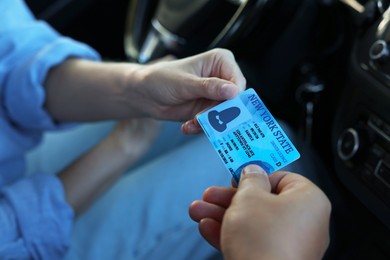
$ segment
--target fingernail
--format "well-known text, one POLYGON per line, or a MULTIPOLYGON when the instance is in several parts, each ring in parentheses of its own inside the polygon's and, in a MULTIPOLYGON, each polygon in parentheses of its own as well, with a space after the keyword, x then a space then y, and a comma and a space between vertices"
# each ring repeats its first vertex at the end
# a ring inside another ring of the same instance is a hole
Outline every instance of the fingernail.
POLYGON ((253 164, 249 165, 244 168, 242 173, 245 175, 252 174, 258 174, 267 175, 267 174, 264 169, 257 165, 253 164))
POLYGON ((193 122, 191 121, 189 121, 185 123, 182 126, 182 130, 185 130, 182 132, 188 133, 192 133, 194 132, 196 127, 195 126, 193 122))
POLYGON ((230 85, 226 84, 221 86, 220 95, 223 98, 228 98, 226 99, 234 97, 235 93, 236 93, 236 89, 234 85, 230 85))

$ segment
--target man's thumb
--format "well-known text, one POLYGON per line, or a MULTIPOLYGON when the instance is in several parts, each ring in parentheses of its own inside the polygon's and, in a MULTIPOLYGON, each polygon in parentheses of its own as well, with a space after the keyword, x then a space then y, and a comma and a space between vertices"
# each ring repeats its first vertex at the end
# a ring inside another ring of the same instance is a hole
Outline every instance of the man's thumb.
POLYGON ((270 192, 271 190, 271 185, 267 174, 264 169, 257 165, 253 164, 246 166, 243 170, 240 176, 240 180, 239 184, 238 189, 247 188, 254 188, 258 189, 259 188, 265 191, 270 192))

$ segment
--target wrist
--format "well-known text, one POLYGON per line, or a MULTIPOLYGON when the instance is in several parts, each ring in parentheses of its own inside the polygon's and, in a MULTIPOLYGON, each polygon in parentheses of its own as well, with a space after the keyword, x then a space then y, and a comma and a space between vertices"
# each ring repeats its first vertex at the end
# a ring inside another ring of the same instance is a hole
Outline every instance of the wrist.
POLYGON ((117 123, 117 125, 112 132, 106 139, 110 144, 111 149, 113 149, 115 154, 129 165, 136 162, 138 160, 147 152, 156 138, 159 132, 160 128, 160 123, 155 120, 144 118, 139 118, 137 119, 127 120, 123 120, 117 123))
POLYGON ((129 107, 129 111, 132 111, 132 117, 150 117, 154 114, 150 111, 153 111, 153 92, 158 91, 159 82, 154 82, 153 76, 153 72, 150 68, 151 65, 131 64, 127 70, 125 67, 124 80, 124 88, 123 95, 129 107))
POLYGON ((115 160, 117 164, 122 166, 122 168, 126 168, 130 166, 132 164, 137 161, 138 157, 136 152, 128 146, 121 133, 119 133, 118 129, 114 129, 112 133, 108 136, 106 138, 104 141, 108 150, 110 151, 110 156, 111 158, 115 157, 115 160))

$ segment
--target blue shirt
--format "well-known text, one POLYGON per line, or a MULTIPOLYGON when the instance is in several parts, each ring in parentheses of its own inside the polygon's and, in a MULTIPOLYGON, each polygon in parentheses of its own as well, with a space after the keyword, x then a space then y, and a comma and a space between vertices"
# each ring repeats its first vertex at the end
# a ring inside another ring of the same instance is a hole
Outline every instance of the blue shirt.
POLYGON ((35 19, 22 0, 0 0, 0 160, 0 259, 23 259, 27 258, 50 259, 59 259, 65 253, 68 246, 73 219, 73 211, 66 201, 62 184, 54 174, 39 173, 26 177, 24 157, 27 151, 37 145, 40 141, 44 131, 57 129, 64 126, 55 123, 44 108, 45 92, 43 84, 49 69, 59 64, 69 57, 77 57, 89 59, 99 59, 99 55, 88 46, 60 35, 44 22, 35 19))

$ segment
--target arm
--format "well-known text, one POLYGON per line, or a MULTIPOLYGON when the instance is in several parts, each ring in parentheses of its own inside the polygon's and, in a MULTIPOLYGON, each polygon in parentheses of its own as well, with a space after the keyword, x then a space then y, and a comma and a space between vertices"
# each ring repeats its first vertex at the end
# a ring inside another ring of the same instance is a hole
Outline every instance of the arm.
POLYGON ((148 65, 143 65, 124 63, 99 63, 76 59, 72 59, 52 69, 48 75, 45 85, 47 94, 46 106, 50 114, 59 121, 101 120, 110 118, 119 119, 143 116, 153 117, 159 119, 180 121, 192 119, 197 113, 216 102, 228 99, 233 97, 245 89, 245 80, 234 59, 233 55, 227 50, 216 49, 211 51, 181 60, 164 61, 148 65))
POLYGON ((136 162, 145 152, 149 147, 157 135, 159 127, 158 122, 150 119, 135 119, 133 120, 120 122, 115 128, 112 133, 66 168, 59 175, 64 187, 66 199, 78 215, 84 209, 117 180, 129 166, 136 162))

